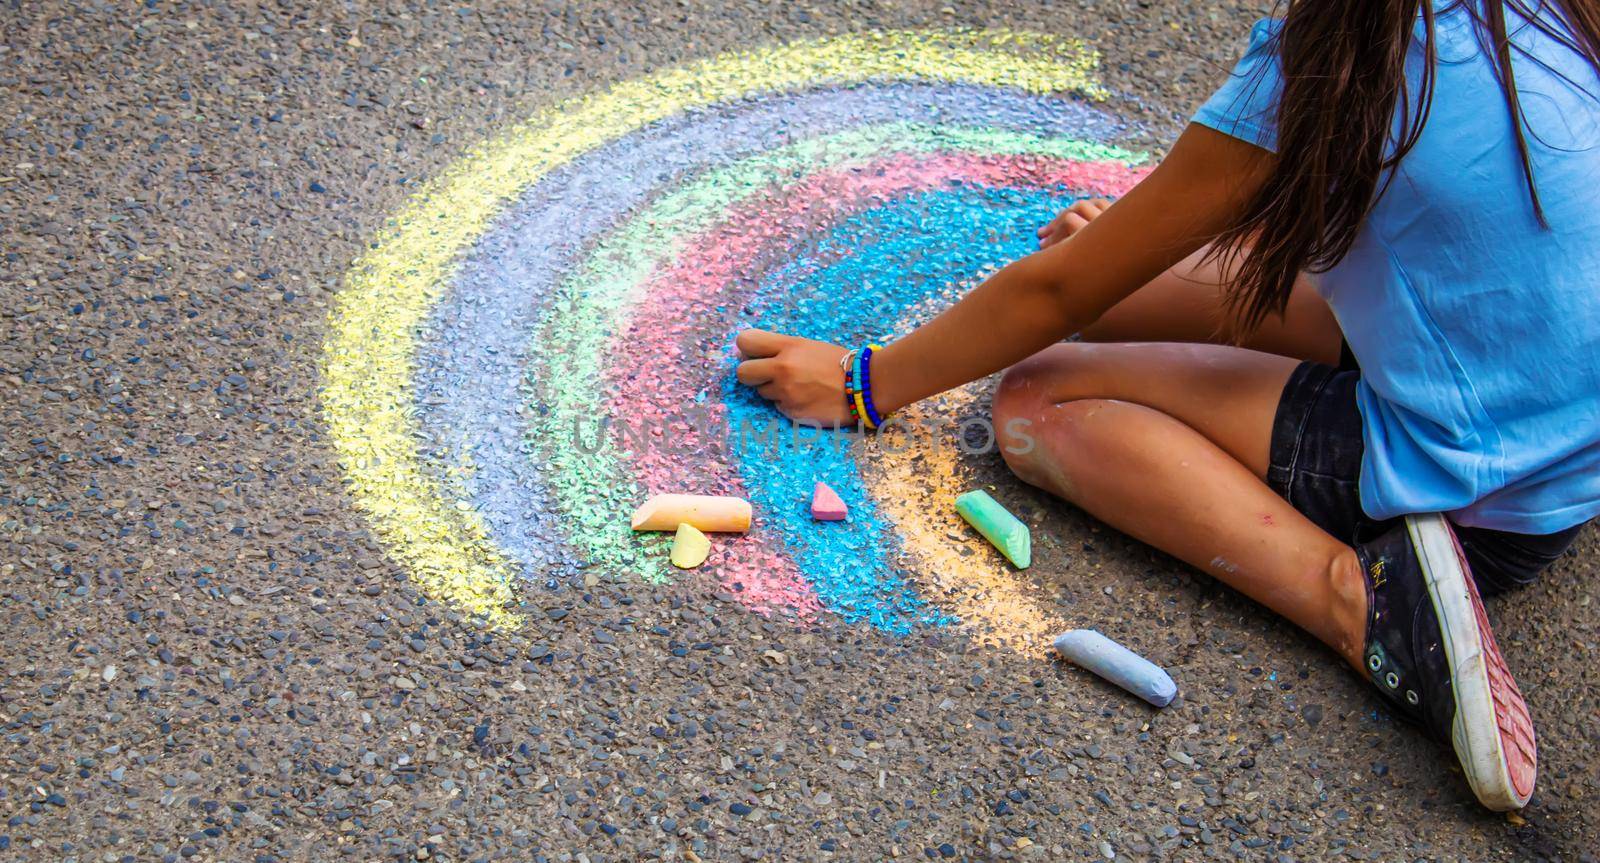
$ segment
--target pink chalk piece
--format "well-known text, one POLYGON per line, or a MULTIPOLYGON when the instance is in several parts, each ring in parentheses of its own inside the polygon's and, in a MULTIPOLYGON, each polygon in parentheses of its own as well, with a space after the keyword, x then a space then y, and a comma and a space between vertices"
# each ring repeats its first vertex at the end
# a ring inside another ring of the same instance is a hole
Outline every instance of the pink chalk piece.
POLYGON ((825 483, 819 481, 815 484, 811 508, 811 514, 814 519, 822 521, 840 521, 845 520, 848 514, 847 506, 837 494, 825 483))

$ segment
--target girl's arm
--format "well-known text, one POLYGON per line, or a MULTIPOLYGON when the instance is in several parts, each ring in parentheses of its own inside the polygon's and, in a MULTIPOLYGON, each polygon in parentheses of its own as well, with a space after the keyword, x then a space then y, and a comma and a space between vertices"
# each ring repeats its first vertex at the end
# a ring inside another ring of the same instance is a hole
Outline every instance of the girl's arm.
MULTIPOLYGON (((877 408, 884 413, 1001 370, 1094 323, 1104 312, 1230 226, 1270 174, 1274 157, 1266 151, 1200 125, 1190 125, 1156 169, 1111 207, 1072 236, 1005 267, 935 319, 872 355, 872 389, 877 408)), ((748 329, 736 341, 746 360, 739 365, 738 380, 755 387, 791 418, 830 425, 848 422, 839 360, 846 350, 840 346, 748 329)))

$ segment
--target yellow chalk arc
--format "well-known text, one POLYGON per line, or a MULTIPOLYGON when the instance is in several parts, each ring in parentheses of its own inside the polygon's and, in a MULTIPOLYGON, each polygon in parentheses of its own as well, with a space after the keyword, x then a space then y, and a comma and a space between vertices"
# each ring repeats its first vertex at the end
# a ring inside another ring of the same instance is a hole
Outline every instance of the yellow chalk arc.
POLYGON ((854 34, 724 54, 551 106, 492 140, 474 148, 404 204, 348 272, 328 318, 321 397, 327 427, 354 505, 367 516, 379 538, 425 593, 500 626, 516 624, 516 572, 495 546, 483 519, 467 505, 459 504, 426 468, 415 444, 419 427, 411 400, 417 334, 453 274, 457 256, 483 233, 502 206, 533 183, 583 153, 677 113, 754 94, 881 80, 914 80, 1013 88, 1036 94, 1075 91, 1098 99, 1105 94, 1093 75, 1099 56, 1078 39, 1003 30, 981 31, 897 31, 854 34))

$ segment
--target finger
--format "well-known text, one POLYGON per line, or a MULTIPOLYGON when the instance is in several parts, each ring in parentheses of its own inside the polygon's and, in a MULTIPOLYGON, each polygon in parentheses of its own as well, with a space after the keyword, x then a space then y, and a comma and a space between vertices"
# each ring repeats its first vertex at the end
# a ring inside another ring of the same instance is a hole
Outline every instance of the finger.
POLYGON ((757 329, 748 329, 739 333, 736 339, 736 345, 742 355, 747 359, 769 357, 775 355, 789 338, 779 334, 757 329))
POLYGON ((757 387, 757 393, 763 398, 769 401, 780 401, 782 393, 780 385, 768 383, 757 387))
POLYGON ((1039 240, 1039 248, 1043 249, 1063 239, 1066 235, 1058 218, 1048 226, 1048 230, 1039 240))
POLYGON ((736 378, 742 384, 750 386, 759 386, 769 383, 775 376, 777 360, 770 358, 747 360, 738 364, 736 371, 736 378))
POLYGON ((1091 220, 1104 213, 1112 204, 1110 199, 1098 198, 1085 199, 1077 202, 1069 209, 1091 220))
POLYGON ((1081 201, 1074 209, 1078 214, 1091 221, 1103 214, 1110 202, 1099 198, 1081 201))
POLYGON ((1069 211, 1063 210, 1037 231, 1038 235, 1042 237, 1046 237, 1058 232, 1063 219, 1069 211))
POLYGON ((1041 247, 1063 241, 1074 235, 1089 223, 1090 219, 1075 212, 1064 212, 1060 219, 1058 228, 1041 247))

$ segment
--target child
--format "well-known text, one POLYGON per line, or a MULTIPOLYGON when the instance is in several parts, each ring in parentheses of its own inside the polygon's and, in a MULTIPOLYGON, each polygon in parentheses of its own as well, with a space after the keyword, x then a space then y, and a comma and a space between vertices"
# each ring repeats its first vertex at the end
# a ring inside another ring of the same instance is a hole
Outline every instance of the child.
POLYGON ((1081 201, 1040 230, 1042 250, 1005 268, 926 326, 866 356, 833 345, 754 330, 741 333, 738 377, 797 420, 853 424, 1008 367, 993 401, 995 427, 1022 420, 1035 446, 1002 447, 1014 472, 1130 534, 1209 572, 1319 637, 1371 681, 1393 708, 1452 745, 1476 796, 1491 809, 1522 808, 1534 789, 1536 750, 1530 715, 1498 651, 1477 597, 1531 581, 1600 509, 1600 183, 1600 0, 1287 0, 1280 19, 1260 21, 1234 74, 1195 116, 1161 165, 1119 202, 1081 201))

